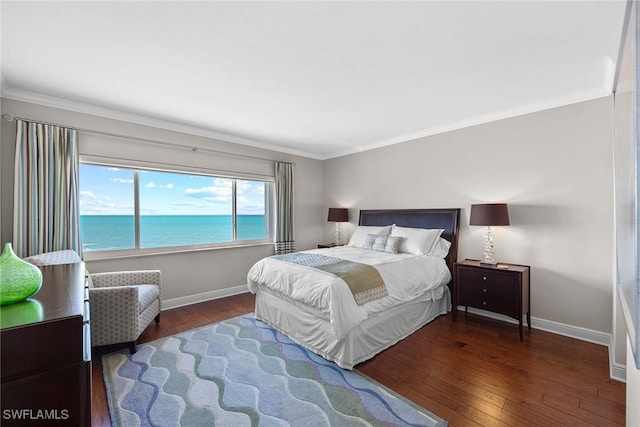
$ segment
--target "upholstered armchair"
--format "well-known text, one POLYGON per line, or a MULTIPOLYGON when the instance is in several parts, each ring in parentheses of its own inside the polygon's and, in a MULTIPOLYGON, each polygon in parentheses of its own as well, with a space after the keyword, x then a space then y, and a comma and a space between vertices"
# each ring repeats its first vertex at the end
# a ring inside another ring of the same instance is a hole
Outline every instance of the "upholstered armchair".
MULTIPOLYGON (((91 319, 91 336, 92 346, 96 346, 120 343, 128 343, 131 354, 136 352, 136 341, 153 319, 158 323, 160 319, 161 305, 161 272, 157 270, 142 270, 138 271, 125 271, 87 274, 89 289, 89 296, 91 319)), ((25 258, 26 261, 39 266, 80 262, 80 256, 74 250, 64 250, 35 255, 25 258)))

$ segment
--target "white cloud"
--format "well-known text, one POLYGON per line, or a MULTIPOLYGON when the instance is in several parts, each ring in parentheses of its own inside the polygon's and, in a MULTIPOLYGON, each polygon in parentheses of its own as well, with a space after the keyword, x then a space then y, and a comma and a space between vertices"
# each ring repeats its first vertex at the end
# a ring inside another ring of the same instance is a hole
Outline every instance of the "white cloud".
POLYGON ((126 204, 122 204, 116 203, 106 198, 98 199, 85 198, 80 200, 81 206, 81 211, 82 215, 92 214, 105 215, 120 214, 129 215, 133 214, 133 206, 126 204))
POLYGON ((236 185, 238 194, 246 193, 253 194, 263 195, 265 187, 264 183, 251 181, 238 180, 236 185))
POLYGON ((193 188, 188 188, 185 190, 185 194, 194 197, 199 197, 209 199, 226 199, 231 197, 232 191, 231 187, 207 186, 209 187, 193 188))
POLYGON ((109 178, 110 181, 120 183, 128 184, 132 184, 133 182, 133 180, 132 179, 116 178, 109 178))
POLYGON ((250 182, 241 180, 238 180, 236 183, 236 187, 238 192, 244 192, 250 190, 252 186, 250 182))
POLYGON ((174 185, 170 183, 166 184, 157 184, 154 182, 149 182, 144 186, 147 188, 155 188, 170 189, 174 188, 174 185))
POLYGON ((90 191, 80 191, 79 194, 80 197, 84 197, 89 198, 96 199, 96 197, 94 193, 90 191))
POLYGON ((231 188, 232 186, 232 180, 227 178, 221 178, 217 177, 213 179, 213 185, 217 187, 226 187, 231 188))

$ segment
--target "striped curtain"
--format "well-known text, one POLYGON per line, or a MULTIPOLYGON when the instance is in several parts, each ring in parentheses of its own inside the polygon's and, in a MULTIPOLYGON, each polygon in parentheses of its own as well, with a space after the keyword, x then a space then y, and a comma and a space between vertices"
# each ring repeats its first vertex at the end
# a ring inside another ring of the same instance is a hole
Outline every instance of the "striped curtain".
POLYGON ((290 163, 275 162, 275 180, 276 214, 275 245, 275 254, 282 254, 290 253, 295 251, 295 234, 294 211, 294 203, 293 199, 294 195, 294 165, 290 163))
POLYGON ((13 245, 15 253, 21 257, 58 250, 73 249, 82 257, 82 248, 80 236, 78 194, 78 164, 77 131, 57 126, 17 120, 14 193, 13 245))

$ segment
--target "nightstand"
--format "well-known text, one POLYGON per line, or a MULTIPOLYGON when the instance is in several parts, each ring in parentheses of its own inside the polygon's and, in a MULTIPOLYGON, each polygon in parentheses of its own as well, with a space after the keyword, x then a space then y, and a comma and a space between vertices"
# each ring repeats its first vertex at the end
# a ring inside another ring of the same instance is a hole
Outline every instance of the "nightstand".
POLYGON ((318 244, 317 247, 320 248, 330 248, 338 246, 343 246, 332 242, 333 243, 322 244, 318 244))
POLYGON ((519 324, 520 340, 523 341, 523 315, 526 315, 528 328, 531 329, 530 320, 530 266, 501 263, 496 267, 481 265, 479 261, 473 260, 464 260, 454 265, 455 300, 453 316, 455 322, 458 305, 465 305, 465 315, 469 306, 509 316, 517 320, 519 324))

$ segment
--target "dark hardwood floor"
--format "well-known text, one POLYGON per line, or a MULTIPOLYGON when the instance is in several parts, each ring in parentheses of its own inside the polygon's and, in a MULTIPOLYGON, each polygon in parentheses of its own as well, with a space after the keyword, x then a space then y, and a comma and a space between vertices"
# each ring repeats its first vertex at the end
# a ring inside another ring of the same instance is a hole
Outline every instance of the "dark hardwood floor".
MULTIPOLYGON (((524 342, 519 341, 518 326, 470 314, 466 320, 463 312, 454 323, 451 315, 442 316, 398 344, 356 367, 360 371, 447 420, 450 426, 523 426, 528 425, 551 426, 558 425, 581 426, 623 426, 625 422, 625 384, 609 379, 608 351, 605 347, 537 330, 526 332, 524 342)), ((255 298, 249 293, 164 311, 159 325, 153 323, 141 336, 142 343, 253 311, 255 298)), ((92 419, 94 427, 111 426, 102 374, 101 356, 123 346, 112 346, 94 349, 93 360, 93 396, 92 419)))

